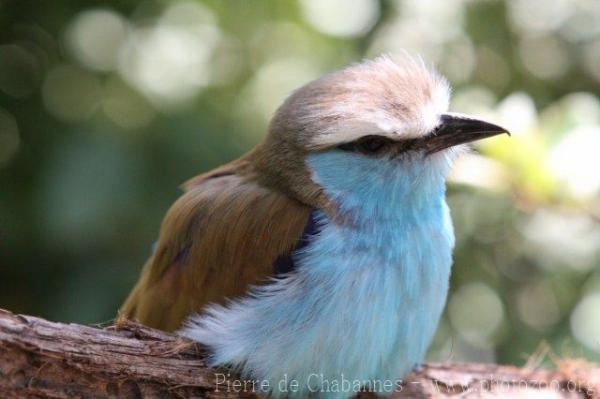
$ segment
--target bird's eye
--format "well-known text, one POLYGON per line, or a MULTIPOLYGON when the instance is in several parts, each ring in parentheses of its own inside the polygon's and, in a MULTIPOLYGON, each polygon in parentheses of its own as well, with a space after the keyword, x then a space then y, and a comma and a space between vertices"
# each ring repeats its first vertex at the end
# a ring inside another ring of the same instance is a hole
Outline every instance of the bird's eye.
POLYGON ((371 154, 375 154, 379 153, 385 149, 391 142, 391 140, 380 136, 365 136, 355 141, 348 143, 343 144, 338 147, 341 149, 347 151, 360 152, 368 155, 371 154))

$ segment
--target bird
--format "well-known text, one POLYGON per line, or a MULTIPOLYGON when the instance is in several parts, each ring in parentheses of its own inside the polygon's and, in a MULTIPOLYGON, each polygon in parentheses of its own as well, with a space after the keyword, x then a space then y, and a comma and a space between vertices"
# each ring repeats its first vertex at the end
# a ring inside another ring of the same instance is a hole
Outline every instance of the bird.
MULTIPOLYGON (((454 162, 473 141, 505 133, 509 131, 485 120, 448 111, 451 89, 447 79, 419 57, 402 54, 394 56, 383 55, 347 66, 311 82, 292 92, 275 112, 264 140, 243 157, 186 181, 183 195, 173 203, 162 222, 158 242, 138 281, 120 311, 121 315, 155 328, 176 332, 205 346, 210 366, 230 367, 244 377, 269 383, 268 394, 273 397, 351 398, 356 388, 373 390, 372 381, 398 381, 422 362, 440 319, 447 298, 455 239, 451 217, 445 198, 447 176, 454 162), (350 381, 353 389, 331 389, 331 382, 350 381)), ((375 393, 388 394, 381 386, 374 389, 375 393)))

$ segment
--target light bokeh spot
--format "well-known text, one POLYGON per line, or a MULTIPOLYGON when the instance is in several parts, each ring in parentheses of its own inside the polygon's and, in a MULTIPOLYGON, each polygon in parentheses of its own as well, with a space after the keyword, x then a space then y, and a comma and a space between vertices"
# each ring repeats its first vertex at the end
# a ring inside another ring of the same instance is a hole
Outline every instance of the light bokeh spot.
POLYGON ((123 78, 143 93, 158 107, 167 107, 184 103, 192 98, 211 82, 211 57, 221 38, 221 32, 215 24, 215 17, 209 9, 196 2, 176 3, 166 10, 157 25, 136 27, 128 37, 120 52, 119 69, 123 78))
POLYGON ((76 58, 84 65, 89 68, 101 71, 107 71, 115 68, 117 64, 119 49, 126 36, 128 28, 128 24, 126 20, 114 11, 103 9, 86 10, 78 15, 68 28, 66 36, 66 42, 69 48, 76 58))
POLYGON ((261 67, 256 74, 250 84, 250 90, 252 101, 263 117, 267 122, 272 116, 276 109, 289 94, 298 87, 320 76, 320 71, 317 65, 309 59, 305 59, 287 58, 288 59, 277 59, 268 62, 261 67))
POLYGON ((95 111, 100 103, 102 93, 102 89, 100 81, 98 77, 91 73, 82 69, 69 65, 59 65, 49 72, 43 84, 42 93, 44 104, 47 110, 56 117, 64 121, 71 122, 81 121, 90 117, 95 111))
POLYGON ((596 352, 600 353, 600 311, 600 293, 593 293, 583 297, 572 312, 570 320, 571 330, 574 336, 582 343, 590 349, 596 352))
POLYGON ((300 4, 304 16, 309 23, 317 30, 328 35, 340 37, 355 37, 364 35, 371 29, 376 22, 379 16, 379 4, 377 0, 355 0, 350 3, 343 0, 301 0, 300 4))
POLYGON ((494 340, 494 336, 501 324, 504 317, 504 307, 497 293, 486 284, 479 282, 473 282, 465 285, 461 287, 451 296, 448 307, 449 316, 452 327, 458 332, 463 339, 471 344, 478 346, 487 347, 493 346, 494 340))
POLYGON ((530 96, 523 92, 516 92, 503 99, 497 106, 497 111, 502 121, 503 126, 509 130, 513 135, 526 134, 531 132, 537 126, 537 112, 535 104, 530 96))
POLYGON ((514 29, 519 32, 548 32, 559 28, 567 19, 571 14, 573 10, 573 2, 569 0, 555 0, 551 1, 539 0, 512 0, 507 2, 508 8, 509 20, 512 24, 514 29))
POLYGON ((595 266, 594 257, 600 255, 600 248, 598 244, 600 240, 600 225, 587 215, 548 208, 541 208, 536 210, 521 228, 522 235, 530 242, 531 256, 539 261, 539 265, 549 271, 555 271, 559 267, 565 267, 575 270, 586 271, 595 266))
POLYGON ((526 286, 519 290, 516 297, 516 302, 518 314, 522 322, 531 327, 538 330, 543 330, 548 328, 559 322, 561 316, 558 302, 550 284, 543 282, 536 282, 526 286))
POLYGON ((570 131, 550 150, 548 158, 549 167, 557 178, 564 184, 571 194, 579 198, 590 198, 596 195, 600 192, 600 158, 598 155, 598 149, 600 149, 600 125, 589 125, 576 127, 570 131))
POLYGON ((508 172, 504 166, 499 162, 484 156, 473 154, 465 154, 456 161, 448 178, 450 182, 468 185, 495 191, 503 191, 508 189, 508 172))
POLYGON ((557 38, 553 36, 538 36, 530 35, 523 38, 519 44, 519 54, 524 65, 529 72, 540 79, 556 79, 566 74, 570 65, 570 55, 562 42, 557 38))

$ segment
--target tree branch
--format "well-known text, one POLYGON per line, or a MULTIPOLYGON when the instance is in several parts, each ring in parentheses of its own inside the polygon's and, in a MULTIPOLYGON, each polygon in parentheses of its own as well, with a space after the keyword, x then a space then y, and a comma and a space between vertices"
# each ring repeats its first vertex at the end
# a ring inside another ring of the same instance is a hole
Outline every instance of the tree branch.
MULTIPOLYGON (((75 397, 96 398, 257 398, 261 387, 244 384, 233 376, 225 381, 227 371, 207 368, 199 346, 185 339, 127 321, 120 322, 115 326, 104 329, 72 324, 53 323, 36 317, 16 315, 0 309, 0 397, 5 398, 71 398, 75 397)), ((490 397, 506 397, 526 393, 547 394, 552 397, 591 398, 600 394, 600 369, 591 367, 586 362, 564 363, 558 370, 533 369, 481 364, 428 364, 407 378, 394 398, 425 397, 446 398, 462 393, 462 397, 486 395, 490 397)))

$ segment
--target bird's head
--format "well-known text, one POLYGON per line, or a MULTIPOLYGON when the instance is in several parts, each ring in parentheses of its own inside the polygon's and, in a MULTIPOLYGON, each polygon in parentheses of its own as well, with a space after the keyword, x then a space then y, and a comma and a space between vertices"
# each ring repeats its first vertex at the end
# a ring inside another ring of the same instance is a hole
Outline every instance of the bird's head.
POLYGON ((409 196, 416 201, 444 190, 444 181, 452 162, 465 146, 472 141, 508 132, 499 126, 477 119, 448 112, 450 89, 445 79, 421 60, 405 55, 395 60, 386 56, 356 64, 309 83, 292 93, 277 111, 271 123, 268 136, 256 151, 257 166, 272 184, 311 205, 326 209, 349 210, 354 207, 377 206, 409 196))

